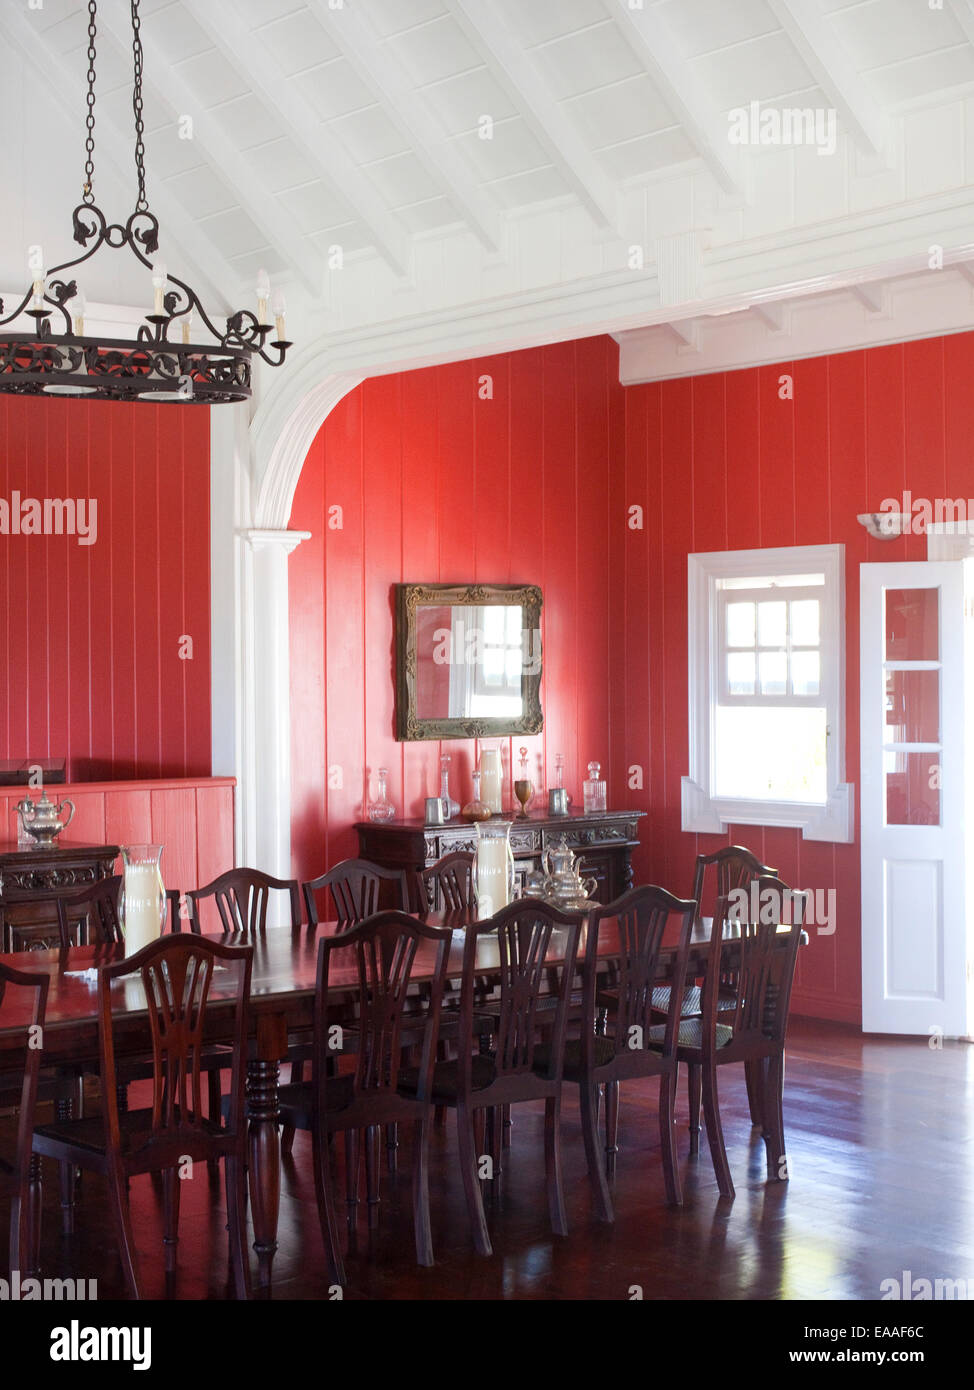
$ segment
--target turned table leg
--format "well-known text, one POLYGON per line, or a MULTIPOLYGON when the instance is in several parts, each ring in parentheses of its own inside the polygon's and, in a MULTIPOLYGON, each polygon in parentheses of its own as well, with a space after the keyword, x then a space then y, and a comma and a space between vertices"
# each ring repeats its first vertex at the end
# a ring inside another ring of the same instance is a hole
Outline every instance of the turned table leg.
POLYGON ((277 1245, 280 1187, 280 1160, 278 1080, 280 1060, 287 1055, 287 1028, 283 1014, 258 1017, 256 1058, 247 1063, 247 1102, 250 1193, 254 1234, 254 1247, 258 1260, 258 1290, 261 1297, 270 1298, 272 1264, 277 1245))

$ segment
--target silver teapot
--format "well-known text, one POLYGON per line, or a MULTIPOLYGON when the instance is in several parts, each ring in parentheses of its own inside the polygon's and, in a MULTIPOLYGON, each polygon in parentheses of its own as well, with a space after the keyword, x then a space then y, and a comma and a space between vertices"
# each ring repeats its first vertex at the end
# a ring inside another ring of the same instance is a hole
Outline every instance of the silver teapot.
POLYGON ((70 824, 75 812, 74 804, 68 799, 54 803, 47 798, 46 791, 43 787, 41 800, 35 803, 28 795, 18 804, 16 808, 25 831, 41 845, 53 845, 59 834, 70 824), (69 808, 66 821, 61 819, 62 813, 69 808))
POLYGON ((546 873, 545 898, 552 905, 567 911, 588 909, 598 886, 598 882, 594 877, 582 878, 574 855, 563 838, 559 846, 549 846, 542 856, 542 866, 546 873))

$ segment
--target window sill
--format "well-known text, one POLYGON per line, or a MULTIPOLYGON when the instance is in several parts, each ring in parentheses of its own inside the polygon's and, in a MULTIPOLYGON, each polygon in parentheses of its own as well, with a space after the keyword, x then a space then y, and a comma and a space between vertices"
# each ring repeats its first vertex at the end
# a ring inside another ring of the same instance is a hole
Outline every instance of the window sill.
POLYGON ((854 784, 842 783, 836 787, 826 803, 805 803, 765 802, 711 798, 708 793, 690 778, 684 776, 681 787, 681 822, 683 830, 698 833, 723 833, 730 824, 748 824, 801 829, 804 839, 840 843, 852 843, 854 839, 854 784))

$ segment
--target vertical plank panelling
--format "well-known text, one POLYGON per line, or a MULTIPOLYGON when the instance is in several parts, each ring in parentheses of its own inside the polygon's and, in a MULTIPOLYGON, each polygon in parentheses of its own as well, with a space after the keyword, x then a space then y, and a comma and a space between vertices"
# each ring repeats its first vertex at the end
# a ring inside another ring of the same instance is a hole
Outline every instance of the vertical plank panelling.
POLYGON ((98 529, 93 545, 74 534, 4 535, 0 538, 0 656, 3 664, 0 758, 67 757, 69 777, 87 780, 109 777, 209 774, 210 767, 209 598, 209 426, 207 410, 5 398, 0 403, 0 494, 9 505, 14 492, 42 503, 82 499, 98 529), (179 662, 175 645, 187 612, 193 613, 194 661, 179 662))

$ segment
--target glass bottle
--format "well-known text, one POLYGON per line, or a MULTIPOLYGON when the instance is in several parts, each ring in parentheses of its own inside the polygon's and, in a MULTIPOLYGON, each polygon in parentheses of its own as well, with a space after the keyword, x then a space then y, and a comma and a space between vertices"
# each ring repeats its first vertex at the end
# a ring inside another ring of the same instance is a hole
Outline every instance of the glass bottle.
POLYGON ((606 783, 601 777, 601 764, 593 761, 588 764, 588 779, 583 784, 583 805, 585 813, 606 812, 606 783))
POLYGON ((447 753, 440 757, 441 771, 441 780, 440 797, 444 804, 444 813, 447 819, 451 819, 460 814, 460 804, 451 797, 449 787, 449 769, 451 758, 447 753))
POLYGON ((481 821, 491 818, 491 809, 481 800, 481 775, 478 769, 472 772, 473 794, 472 800, 463 807, 462 814, 465 819, 472 821, 481 821))
POLYGON ((527 818, 527 807, 531 800, 534 788, 529 775, 527 748, 522 746, 519 750, 520 756, 520 767, 519 776, 514 785, 515 794, 521 806, 521 810, 518 818, 527 818))
POLYGON ((564 785, 564 755, 560 753, 556 753, 554 760, 554 778, 552 784, 552 789, 562 789, 564 785))
POLYGON ((388 798, 387 789, 388 769, 380 767, 377 772, 379 785, 377 798, 368 805, 368 819, 372 821, 383 822, 393 819, 396 814, 396 809, 388 798))

